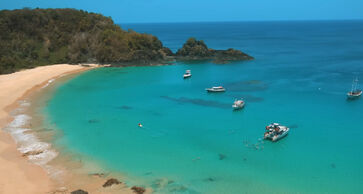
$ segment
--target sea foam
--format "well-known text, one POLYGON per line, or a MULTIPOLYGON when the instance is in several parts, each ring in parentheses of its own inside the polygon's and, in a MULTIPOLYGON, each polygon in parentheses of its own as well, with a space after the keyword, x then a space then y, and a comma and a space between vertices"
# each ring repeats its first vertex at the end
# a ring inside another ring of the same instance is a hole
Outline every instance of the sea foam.
POLYGON ((48 80, 48 82, 41 88, 45 88, 49 86, 55 79, 52 79, 48 80))
POLYGON ((30 106, 30 103, 26 101, 20 101, 20 106, 12 112, 13 114, 14 120, 5 127, 4 131, 8 132, 16 142, 18 147, 17 149, 33 163, 39 165, 45 169, 52 177, 61 173, 62 172, 59 170, 47 164, 55 158, 59 154, 52 148, 51 144, 44 142, 40 141, 38 137, 35 134, 33 130, 29 128, 32 117, 24 113, 25 109, 30 106))

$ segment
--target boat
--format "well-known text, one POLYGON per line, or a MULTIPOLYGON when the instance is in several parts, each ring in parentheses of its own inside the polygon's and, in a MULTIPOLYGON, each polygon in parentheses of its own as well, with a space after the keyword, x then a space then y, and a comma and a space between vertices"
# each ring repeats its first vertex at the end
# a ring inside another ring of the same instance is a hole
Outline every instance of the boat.
POLYGON ((269 125, 264 129, 266 129, 264 135, 264 139, 271 140, 273 142, 275 142, 281 139, 287 135, 290 129, 288 127, 280 125, 279 123, 273 123, 269 125))
POLYGON ((357 78, 353 80, 351 91, 350 90, 347 94, 347 97, 351 99, 354 98, 356 98, 362 95, 362 90, 360 89, 358 89, 358 80, 357 78))
POLYGON ((206 91, 209 92, 225 92, 225 88, 224 88, 221 86, 215 86, 211 88, 206 88, 206 91))
POLYGON ((234 105, 233 103, 232 107, 235 111, 236 110, 242 109, 244 107, 245 103, 242 99, 238 100, 237 99, 234 101, 234 105))
POLYGON ((192 70, 186 70, 186 71, 183 75, 183 77, 184 79, 189 78, 192 76, 191 71, 192 70))

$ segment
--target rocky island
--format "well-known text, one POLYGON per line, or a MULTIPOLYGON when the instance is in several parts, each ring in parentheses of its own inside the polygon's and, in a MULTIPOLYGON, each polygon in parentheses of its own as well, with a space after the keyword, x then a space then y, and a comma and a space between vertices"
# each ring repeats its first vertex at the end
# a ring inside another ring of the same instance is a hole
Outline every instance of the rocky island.
POLYGON ((254 58, 246 54, 239 50, 232 49, 232 48, 225 50, 216 50, 208 48, 206 44, 205 44, 203 40, 197 40, 194 38, 189 38, 185 44, 184 43, 183 47, 176 52, 175 59, 180 60, 213 60, 213 62, 218 63, 227 63, 231 61, 251 60, 254 59, 254 58))
POLYGON ((99 14, 73 9, 25 9, 0 11, 0 74, 5 74, 14 72, 21 69, 31 68, 44 65, 66 63, 70 64, 87 63, 94 63, 118 65, 146 65, 171 63, 176 60, 212 60, 218 63, 225 63, 230 61, 243 60, 250 60, 254 58, 238 50, 231 49, 225 50, 216 50, 208 48, 204 42, 191 38, 174 54, 169 48, 164 47, 162 43, 157 37, 147 34, 143 34, 130 30, 126 31, 114 23, 110 17, 106 17, 99 14))

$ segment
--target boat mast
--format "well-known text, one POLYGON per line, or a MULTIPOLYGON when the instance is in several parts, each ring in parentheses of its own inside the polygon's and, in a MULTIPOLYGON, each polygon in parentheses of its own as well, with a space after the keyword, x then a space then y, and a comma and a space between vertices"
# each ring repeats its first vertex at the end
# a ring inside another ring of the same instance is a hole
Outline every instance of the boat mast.
POLYGON ((359 82, 358 78, 356 78, 355 91, 359 90, 358 89, 358 80, 359 82))
POLYGON ((356 78, 357 79, 353 79, 351 92, 352 94, 355 90, 356 91, 358 79, 356 78))

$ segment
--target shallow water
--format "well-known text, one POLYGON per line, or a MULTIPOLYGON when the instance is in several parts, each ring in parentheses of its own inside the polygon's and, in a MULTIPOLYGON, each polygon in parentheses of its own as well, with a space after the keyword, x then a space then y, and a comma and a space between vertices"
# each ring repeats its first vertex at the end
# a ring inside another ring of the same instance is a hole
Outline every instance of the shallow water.
POLYGON ((250 61, 220 65, 209 63, 187 64, 181 63, 171 66, 113 68, 96 69, 82 74, 59 87, 43 110, 51 128, 58 128, 60 135, 52 142, 66 152, 76 152, 83 161, 96 161, 107 171, 121 172, 129 177, 128 183, 152 187, 158 193, 298 193, 359 193, 363 188, 363 161, 361 119, 363 115, 363 99, 347 101, 345 94, 350 88, 352 79, 357 76, 363 79, 363 22, 256 22, 234 23, 150 24, 126 25, 122 27, 157 35, 166 45, 175 51, 191 35, 202 39, 212 48, 221 49, 232 47, 243 50, 257 59, 250 61), (265 125, 273 122, 279 122, 292 128, 287 137, 276 143, 261 141, 265 125), (234 99, 242 96, 246 101, 246 107, 240 111, 232 111, 231 106, 234 99), (208 94, 203 89, 215 85, 226 86, 227 92, 219 94, 208 94), (189 68, 194 76, 190 79, 182 80, 182 73, 189 68), (142 123, 144 127, 139 129, 138 123, 142 123))

